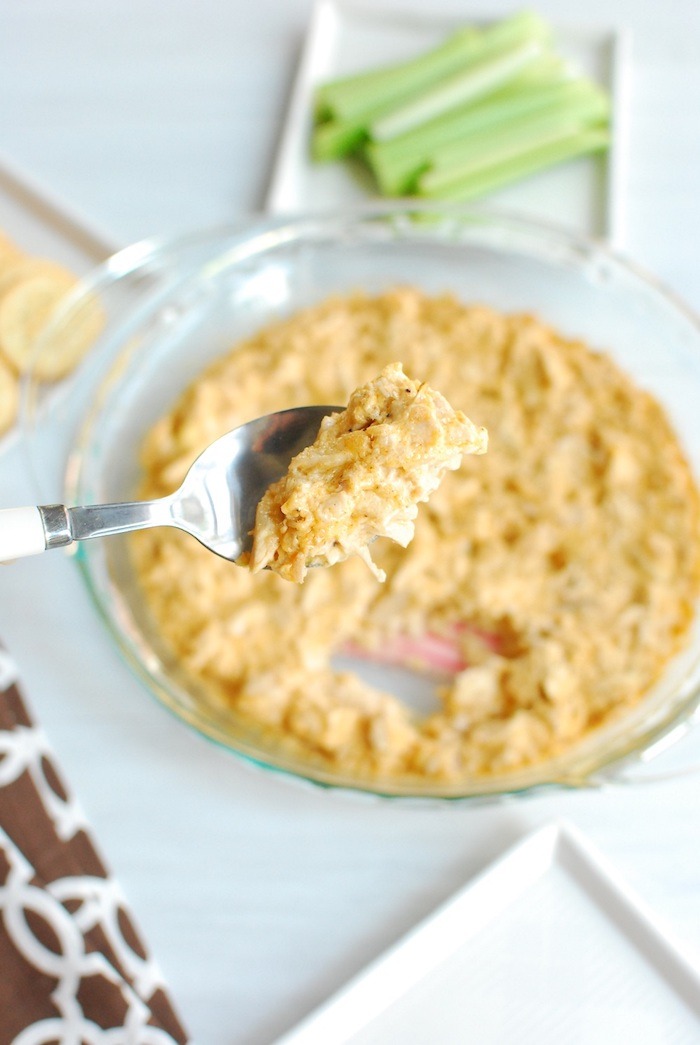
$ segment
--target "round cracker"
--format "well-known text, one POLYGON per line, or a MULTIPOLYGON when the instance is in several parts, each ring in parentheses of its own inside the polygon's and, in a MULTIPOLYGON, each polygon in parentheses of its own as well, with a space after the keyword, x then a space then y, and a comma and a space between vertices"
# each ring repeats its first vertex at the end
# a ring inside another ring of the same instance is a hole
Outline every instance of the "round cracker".
POLYGON ((38 337, 44 333, 65 296, 77 283, 76 278, 64 271, 36 275, 20 282, 0 297, 0 349, 21 374, 31 369, 36 378, 43 381, 56 381, 72 370, 95 341, 103 326, 103 313, 96 299, 86 297, 54 331, 48 330, 39 352, 33 352, 38 337))
POLYGON ((16 375, 8 363, 0 355, 0 436, 12 427, 17 416, 19 403, 19 385, 16 375))
POLYGON ((0 264, 0 298, 20 283, 29 278, 40 275, 54 276, 58 279, 67 278, 75 281, 75 277, 66 269, 58 264, 47 259, 24 256, 20 254, 6 264, 0 264))
POLYGON ((31 353, 37 338, 44 329, 60 302, 75 283, 74 277, 45 272, 25 278, 8 289, 0 296, 0 349, 18 372, 23 373, 28 369, 31 353))
POLYGON ((105 319, 104 312, 96 297, 84 297, 76 307, 70 309, 70 314, 53 329, 47 332, 42 343, 41 351, 35 354, 33 361, 33 371, 37 379, 48 382, 61 379, 73 370, 92 347, 103 330, 105 319))
POLYGON ((17 245, 10 239, 2 233, 0 233, 0 273, 17 264, 24 257, 23 253, 17 245))

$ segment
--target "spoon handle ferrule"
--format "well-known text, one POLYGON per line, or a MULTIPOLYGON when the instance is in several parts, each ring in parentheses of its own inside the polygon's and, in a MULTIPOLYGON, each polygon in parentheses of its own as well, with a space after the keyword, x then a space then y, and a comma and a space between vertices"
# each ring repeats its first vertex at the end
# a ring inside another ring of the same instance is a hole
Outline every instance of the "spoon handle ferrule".
POLYGON ((78 540, 111 535, 162 525, 180 525, 174 517, 172 496, 151 501, 118 503, 68 508, 61 504, 40 505, 0 510, 0 562, 8 562, 18 558, 34 555, 50 549, 67 546, 78 540))

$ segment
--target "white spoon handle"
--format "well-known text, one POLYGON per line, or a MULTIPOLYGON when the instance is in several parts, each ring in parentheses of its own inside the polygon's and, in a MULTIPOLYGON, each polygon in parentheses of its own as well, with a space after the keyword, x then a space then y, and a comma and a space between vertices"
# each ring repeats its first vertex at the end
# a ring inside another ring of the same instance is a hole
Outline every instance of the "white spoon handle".
POLYGON ((0 562, 11 560, 40 553, 46 549, 46 535, 41 515, 38 507, 20 507, 0 510, 0 562))
POLYGON ((155 526, 167 525, 174 526, 196 533, 186 522, 178 517, 178 494, 151 501, 131 502, 68 508, 58 504, 0 510, 0 563, 42 552, 47 549, 67 546, 75 541, 123 533, 155 526))

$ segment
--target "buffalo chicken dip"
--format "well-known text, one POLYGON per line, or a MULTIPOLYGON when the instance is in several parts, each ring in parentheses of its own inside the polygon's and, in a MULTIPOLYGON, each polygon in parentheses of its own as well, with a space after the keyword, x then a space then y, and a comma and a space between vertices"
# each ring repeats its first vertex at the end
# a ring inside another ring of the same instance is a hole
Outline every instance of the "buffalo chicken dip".
MULTIPOLYGON (((554 329, 531 314, 504 315, 487 307, 404 287, 373 296, 360 293, 334 297, 261 329, 204 372, 152 430, 143 448, 144 496, 165 495, 178 485, 192 461, 215 438, 250 419, 282 408, 342 402, 397 359, 489 431, 488 456, 465 455, 458 470, 450 471, 414 519, 415 535, 407 549, 392 541, 374 541, 371 555, 387 580, 381 585, 356 554, 330 569, 311 569, 303 584, 290 584, 270 569, 255 574, 210 554, 185 534, 164 527, 133 535, 135 563, 148 608, 164 641, 200 690, 269 746, 350 780, 425 779, 455 783, 537 764, 568 751, 602 725, 622 715, 643 698, 687 640, 699 586, 698 496, 689 467, 660 404, 631 380, 608 355, 554 329), (418 715, 400 697, 365 681, 373 660, 423 673, 434 686, 434 707, 418 715)), ((260 536, 256 564, 269 559, 271 546, 260 536)))
POLYGON ((268 566, 287 580, 302 582, 310 565, 332 565, 354 554, 363 558, 379 581, 386 581, 386 574, 373 563, 367 546, 377 537, 388 537, 405 548, 413 537, 418 503, 428 500, 439 484, 444 471, 458 469, 464 453, 484 453, 488 435, 460 412, 455 412, 441 394, 408 378, 397 362, 384 368, 380 376, 353 392, 346 410, 324 418, 316 441, 293 459, 286 475, 267 490, 257 509, 250 566, 254 573, 268 566))

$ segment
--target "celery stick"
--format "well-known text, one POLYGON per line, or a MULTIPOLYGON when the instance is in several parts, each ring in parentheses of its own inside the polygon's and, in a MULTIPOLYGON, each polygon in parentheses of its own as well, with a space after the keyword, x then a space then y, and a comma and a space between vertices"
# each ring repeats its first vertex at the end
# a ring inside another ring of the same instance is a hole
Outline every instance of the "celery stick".
POLYGON ((382 190, 391 196, 411 191, 417 172, 422 171, 438 149, 489 133, 495 128, 516 125, 524 117, 532 113, 557 110, 581 97, 600 92, 592 82, 581 79, 554 83, 513 85, 479 103, 462 107, 387 142, 369 143, 365 149, 366 158, 382 190))
POLYGON ((500 53, 504 47, 527 41, 544 40, 550 35, 549 26, 538 16, 526 11, 481 30, 465 29, 455 34, 439 48, 410 62, 323 85, 317 91, 317 123, 312 133, 311 156, 318 161, 335 160, 357 150, 368 137, 367 126, 391 114, 396 106, 418 96, 435 82, 443 80, 459 68, 467 68, 478 59, 500 53))
POLYGON ((421 153, 430 154, 433 150, 526 112, 568 101, 570 97, 598 89, 589 81, 564 79, 564 73, 542 82, 525 82, 519 77, 499 90, 475 102, 470 102, 389 140, 372 143, 372 151, 388 161, 421 153))
POLYGON ((608 100, 601 96, 593 95, 583 97, 559 108, 532 113, 459 142, 455 142, 433 152, 430 158, 430 171, 425 176, 424 181, 436 186, 485 167, 503 162, 526 149, 535 148, 557 138, 574 133, 589 126, 602 124, 609 116, 608 100))
POLYGON ((311 146, 312 158, 319 162, 332 161, 343 157, 356 150, 366 141, 367 137, 364 121, 356 121, 340 122, 330 121, 319 125, 312 131, 311 146))
POLYGON ((470 200, 486 194, 515 181, 520 180, 539 171, 576 157, 604 150, 609 145, 610 135, 607 129, 595 128, 585 130, 535 148, 530 148, 505 162, 488 167, 436 187, 425 184, 426 177, 419 179, 419 194, 432 199, 448 201, 470 200))
POLYGON ((541 44, 537 40, 519 45, 452 76, 418 98, 408 102, 385 117, 371 124, 370 135, 373 140, 378 141, 390 139, 467 102, 475 100, 495 91, 514 78, 526 66, 537 59, 543 53, 541 44))
POLYGON ((377 107, 399 104, 474 61, 478 61, 517 44, 532 40, 549 41, 552 32, 546 22, 537 14, 525 11, 502 20, 481 30, 468 27, 459 30, 438 47, 411 60, 323 84, 318 87, 315 97, 316 119, 352 120, 377 107))
POLYGON ((438 47, 409 61, 326 83, 319 86, 315 95, 315 114, 317 120, 329 119, 348 121, 378 107, 397 102, 414 92, 419 91, 462 67, 478 47, 480 35, 478 30, 468 27, 456 32, 438 47))
MULTIPOLYGON (((311 152, 313 159, 319 162, 333 161, 358 150, 368 139, 368 126, 388 113, 393 106, 376 108, 352 119, 342 120, 333 119, 317 124, 312 131, 311 152)), ((392 146, 395 140, 381 144, 385 147, 392 146)), ((399 145, 401 139, 395 139, 399 145)))

